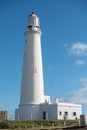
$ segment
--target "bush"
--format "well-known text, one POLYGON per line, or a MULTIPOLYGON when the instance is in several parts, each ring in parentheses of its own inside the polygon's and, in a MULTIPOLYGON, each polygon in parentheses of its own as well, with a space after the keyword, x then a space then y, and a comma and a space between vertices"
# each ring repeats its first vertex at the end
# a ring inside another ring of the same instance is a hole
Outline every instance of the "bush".
POLYGON ((10 128, 9 127, 9 126, 8 122, 4 121, 1 121, 0 124, 0 129, 10 128))

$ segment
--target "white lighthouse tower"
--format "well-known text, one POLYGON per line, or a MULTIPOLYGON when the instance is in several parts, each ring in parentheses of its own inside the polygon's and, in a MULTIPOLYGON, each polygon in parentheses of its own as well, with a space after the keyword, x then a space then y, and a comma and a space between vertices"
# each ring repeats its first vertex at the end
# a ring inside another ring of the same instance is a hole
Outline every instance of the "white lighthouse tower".
MULTIPOLYGON (((39 19, 33 11, 32 14, 29 15, 28 20, 28 25, 26 30, 24 34, 25 36, 25 48, 24 52, 23 69, 22 75, 21 92, 19 108, 19 112, 16 112, 19 114, 15 117, 17 118, 17 116, 21 119, 25 119, 26 114, 30 114, 31 115, 30 111, 32 111, 29 109, 33 109, 29 106, 37 105, 44 102, 44 93, 43 76, 42 60, 41 47, 41 32, 39 23, 39 19)), ((32 117, 26 117, 26 119, 30 119, 32 117)))
POLYGON ((22 81, 21 96, 20 101, 20 105, 37 104, 43 103, 44 101, 44 94, 43 79, 43 75, 42 62, 41 45, 41 32, 39 24, 39 19, 35 14, 33 11, 31 15, 29 15, 28 20, 28 24, 27 29, 24 34, 25 36, 25 50, 24 55, 23 68, 22 81))

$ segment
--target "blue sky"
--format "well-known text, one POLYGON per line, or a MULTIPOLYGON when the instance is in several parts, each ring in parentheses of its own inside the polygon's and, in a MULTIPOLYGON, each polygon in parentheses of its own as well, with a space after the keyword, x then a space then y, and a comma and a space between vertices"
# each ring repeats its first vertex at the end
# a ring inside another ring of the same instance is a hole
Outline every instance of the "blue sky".
POLYGON ((29 14, 34 10, 40 19, 40 25, 42 33, 41 41, 42 47, 43 62, 44 80, 44 84, 45 94, 51 96, 51 102, 56 97, 59 101, 63 101, 83 104, 85 106, 84 113, 87 113, 87 76, 87 0, 41 0, 43 1, 37 0, 1 0, 0 3, 0 110, 8 110, 11 118, 14 111, 14 109, 18 107, 19 102, 20 98, 21 80, 22 72, 22 68, 24 49, 24 32, 27 26, 27 19, 29 14))

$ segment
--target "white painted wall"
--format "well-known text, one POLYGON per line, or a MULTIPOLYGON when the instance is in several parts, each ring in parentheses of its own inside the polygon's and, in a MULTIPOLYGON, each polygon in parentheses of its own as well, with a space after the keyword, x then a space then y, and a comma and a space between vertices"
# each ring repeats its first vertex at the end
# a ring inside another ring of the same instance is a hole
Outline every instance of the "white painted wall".
POLYGON ((57 112, 58 114, 57 108, 57 104, 55 102, 54 104, 50 104, 49 111, 49 121, 50 119, 53 120, 57 120, 58 119, 57 112))
POLYGON ((43 112, 47 113, 46 114, 46 119, 49 120, 55 120, 59 119, 64 120, 64 113, 67 112, 68 114, 66 117, 67 120, 73 120, 77 119, 75 118, 80 119, 80 115, 82 114, 82 107, 83 106, 74 104, 68 103, 70 104, 64 103, 55 103, 51 104, 47 103, 42 103, 44 104, 34 105, 27 105, 23 106, 25 105, 18 107, 20 108, 16 110, 16 115, 15 119, 18 120, 42 120, 43 118, 43 112), (76 116, 72 114, 74 113, 72 112, 76 112, 76 116), (60 116, 60 112, 62 113, 60 116))
POLYGON ((23 106, 25 105, 21 106, 20 107, 17 111, 16 109, 16 118, 15 116, 16 120, 36 120, 41 118, 40 111, 40 106, 38 105, 29 105, 25 106, 27 105, 23 106))
POLYGON ((79 119, 81 114, 82 114, 82 106, 80 105, 69 103, 58 103, 58 119, 64 119, 64 113, 67 112, 68 113, 67 118, 68 119, 77 119, 75 118, 79 119), (76 116, 72 114, 75 112, 76 114, 76 116), (61 111, 61 116, 60 114, 61 111))
POLYGON ((44 101, 45 103, 49 103, 50 105, 50 96, 45 95, 44 97, 44 101))

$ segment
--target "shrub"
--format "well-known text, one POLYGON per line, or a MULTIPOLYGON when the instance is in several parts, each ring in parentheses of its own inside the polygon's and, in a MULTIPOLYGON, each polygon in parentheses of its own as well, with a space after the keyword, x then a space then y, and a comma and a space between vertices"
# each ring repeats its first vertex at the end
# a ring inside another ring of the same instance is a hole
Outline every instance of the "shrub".
POLYGON ((0 124, 0 129, 4 129, 9 128, 9 126, 8 122, 4 121, 1 121, 0 124))

